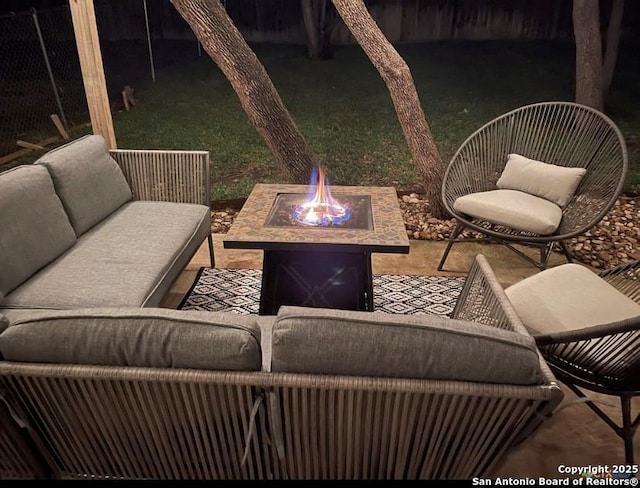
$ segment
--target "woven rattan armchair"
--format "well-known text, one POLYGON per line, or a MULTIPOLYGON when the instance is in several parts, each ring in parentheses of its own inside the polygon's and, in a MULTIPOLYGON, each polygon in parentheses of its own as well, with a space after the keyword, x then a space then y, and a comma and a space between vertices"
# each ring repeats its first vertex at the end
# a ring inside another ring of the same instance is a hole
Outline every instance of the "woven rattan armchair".
POLYGON ((544 102, 521 107, 498 117, 481 127, 464 141, 451 160, 445 172, 442 188, 442 198, 447 211, 457 220, 457 226, 451 235, 437 270, 442 270, 453 243, 460 241, 459 236, 465 228, 481 233, 490 240, 504 244, 540 269, 545 269, 554 244, 558 244, 570 262, 571 257, 565 241, 586 232, 601 220, 613 206, 622 188, 627 170, 627 153, 624 138, 615 123, 605 115, 589 107, 567 102, 544 102), (554 165, 575 168, 586 168, 586 172, 569 203, 561 207, 562 217, 558 228, 548 236, 503 226, 456 211, 454 205, 457 199, 466 195, 495 190, 509 155, 513 153, 554 165), (514 246, 515 243, 540 247, 540 261, 535 260, 514 246))
MULTIPOLYGON (((557 378, 564 383, 581 398, 587 399, 586 404, 599 416, 624 440, 626 463, 633 464, 634 460, 633 438, 640 422, 640 413, 633 420, 631 404, 632 398, 640 395, 640 314, 633 316, 633 310, 628 318, 607 323, 552 333, 533 334, 541 352, 557 378), (623 425, 619 425, 593 401, 588 401, 588 395, 582 390, 620 397, 623 425)), ((640 260, 598 273, 600 278, 637 304, 640 304, 640 260)), ((566 300, 567 307, 579 308, 586 305, 575 296, 557 296, 558 301, 566 300)), ((512 298, 509 287, 506 294, 512 298)), ((514 303, 517 312, 518 306, 517 299, 514 303)), ((601 307, 606 307, 608 303, 601 303, 601 307)), ((578 265, 561 265, 565 267, 578 265)))

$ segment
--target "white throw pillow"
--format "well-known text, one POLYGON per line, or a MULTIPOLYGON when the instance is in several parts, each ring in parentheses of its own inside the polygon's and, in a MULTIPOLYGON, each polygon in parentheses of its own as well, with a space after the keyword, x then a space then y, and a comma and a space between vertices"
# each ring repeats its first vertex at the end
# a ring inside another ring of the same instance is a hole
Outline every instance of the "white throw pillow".
POLYGON ((519 190, 548 200, 562 207, 568 204, 575 192, 582 178, 587 173, 585 168, 569 168, 530 159, 517 154, 509 154, 507 163, 497 183, 497 188, 504 189, 519 190))

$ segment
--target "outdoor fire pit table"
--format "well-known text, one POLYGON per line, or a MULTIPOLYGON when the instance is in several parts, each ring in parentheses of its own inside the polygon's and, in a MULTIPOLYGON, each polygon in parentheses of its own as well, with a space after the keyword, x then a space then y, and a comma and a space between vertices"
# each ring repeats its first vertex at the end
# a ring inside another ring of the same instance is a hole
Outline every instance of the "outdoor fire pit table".
POLYGON ((264 249, 260 306, 259 315, 275 315, 281 305, 290 305, 351 310, 373 311, 373 290, 371 252, 409 254, 409 244, 395 189, 391 187, 331 186, 331 194, 334 200, 340 203, 346 213, 340 221, 335 220, 327 225, 313 225, 297 219, 299 209, 313 197, 315 185, 299 185, 256 184, 223 240, 224 249, 264 249))

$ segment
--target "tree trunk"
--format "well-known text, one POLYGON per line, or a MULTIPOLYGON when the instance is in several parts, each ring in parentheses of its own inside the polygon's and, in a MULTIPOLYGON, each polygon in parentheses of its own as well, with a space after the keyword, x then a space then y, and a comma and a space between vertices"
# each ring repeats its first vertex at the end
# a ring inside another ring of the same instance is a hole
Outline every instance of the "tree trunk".
POLYGON ((331 0, 352 34, 379 72, 386 84, 392 98, 399 121, 425 191, 432 215, 437 218, 444 218, 445 212, 441 196, 441 187, 444 168, 424 113, 408 66, 379 28, 369 13, 362 0, 331 0))
POLYGON ((326 0, 301 0, 302 10, 307 42, 308 55, 311 60, 320 60, 330 58, 330 44, 328 39, 326 21, 326 0))
POLYGON ((320 58, 320 42, 317 23, 313 6, 314 0, 301 0, 301 3, 307 43, 308 55, 310 59, 316 60, 320 58))
POLYGON ((218 0, 171 0, 172 4, 189 25, 203 47, 229 80, 239 99, 244 110, 274 155, 283 173, 294 183, 308 183, 311 172, 316 163, 316 159, 283 103, 267 72, 235 26, 218 0))
POLYGON ((607 35, 603 67, 603 95, 605 99, 609 93, 615 68, 619 45, 624 5, 624 0, 613 0, 611 13, 607 31, 607 35))
POLYGON ((598 0, 573 0, 573 22, 576 50, 576 102, 592 107, 600 111, 604 111, 602 64, 602 54, 598 0))
POLYGON ((320 59, 329 59, 332 55, 332 51, 330 39, 330 30, 329 19, 327 15, 328 4, 327 0, 316 0, 315 7, 315 13, 318 23, 319 30, 318 30, 320 50, 320 59))

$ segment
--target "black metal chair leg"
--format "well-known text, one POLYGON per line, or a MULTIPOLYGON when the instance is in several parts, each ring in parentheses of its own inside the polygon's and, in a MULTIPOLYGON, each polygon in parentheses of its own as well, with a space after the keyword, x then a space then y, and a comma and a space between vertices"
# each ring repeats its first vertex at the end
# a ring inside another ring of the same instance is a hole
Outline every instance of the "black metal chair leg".
POLYGON ((559 242, 561 247, 561 248, 564 253, 566 257, 568 262, 571 263, 573 262, 571 254, 564 240, 559 242))
POLYGON ((545 270, 547 267, 549 258, 551 254, 553 247, 553 242, 544 245, 540 247, 540 265, 538 266, 540 270, 545 270))
POLYGON ((444 253, 437 268, 438 271, 442 271, 444 264, 453 244, 455 240, 461 232, 464 227, 459 221, 455 228, 450 237, 448 242, 444 253))
POLYGON ((621 430, 621 437, 623 438, 625 447, 625 460, 626 464, 630 465, 634 464, 634 452, 633 439, 638 423, 636 417, 636 422, 632 422, 631 417, 631 397, 627 395, 621 396, 622 418, 623 424, 621 430))
POLYGON ((214 254, 213 239, 211 232, 208 236, 208 243, 210 262, 211 268, 214 268, 215 266, 214 254))

